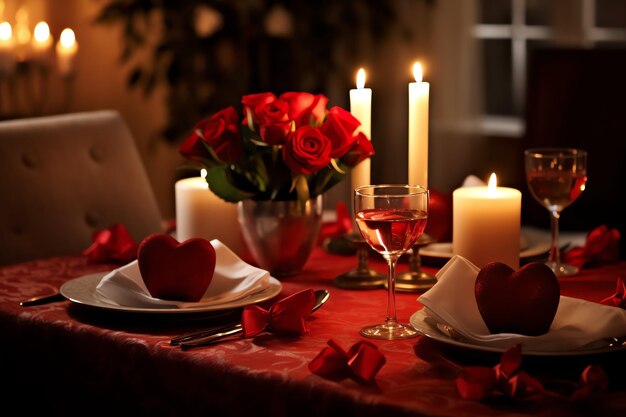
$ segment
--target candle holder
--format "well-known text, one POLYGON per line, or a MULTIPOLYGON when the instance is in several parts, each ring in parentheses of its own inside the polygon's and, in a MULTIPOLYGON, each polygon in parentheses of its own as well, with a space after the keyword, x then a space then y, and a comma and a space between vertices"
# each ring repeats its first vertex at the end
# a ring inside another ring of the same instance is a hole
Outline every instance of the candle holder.
POLYGON ((437 281, 435 276, 426 272, 421 269, 421 258, 419 252, 420 248, 428 245, 436 241, 432 237, 426 234, 423 234, 412 248, 409 259, 409 271, 397 274, 396 279, 395 287, 397 291, 406 292, 422 292, 432 287, 437 281))
POLYGON ((386 276, 372 269, 368 266, 369 252, 369 246, 359 233, 350 233, 343 236, 347 241, 356 248, 356 251, 358 263, 356 268, 338 276, 333 280, 333 284, 337 287, 344 289, 371 289, 384 288, 386 281, 386 276))

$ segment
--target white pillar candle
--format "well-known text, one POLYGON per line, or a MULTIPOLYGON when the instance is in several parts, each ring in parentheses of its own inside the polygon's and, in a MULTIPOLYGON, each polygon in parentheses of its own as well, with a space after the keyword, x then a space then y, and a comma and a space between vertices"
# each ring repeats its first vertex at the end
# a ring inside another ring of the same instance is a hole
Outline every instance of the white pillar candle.
POLYGON ((488 186, 462 187, 453 191, 453 254, 463 256, 480 268, 493 261, 502 262, 515 269, 519 268, 520 252, 521 194, 520 190, 504 187, 497 187, 495 174, 492 174, 488 186))
MULTIPOLYGON (((353 116, 361 122, 360 131, 371 141, 371 112, 372 90, 369 88, 364 88, 365 82, 365 72, 362 68, 358 71, 356 80, 357 88, 350 90, 350 111, 353 116)), ((370 176, 371 168, 371 160, 367 158, 354 167, 351 172, 351 183, 352 189, 364 185, 369 185, 371 180, 370 176)))
POLYGON ((408 168, 408 183, 411 185, 419 185, 428 188, 428 134, 429 126, 428 122, 429 108, 429 83, 422 81, 422 68, 420 63, 415 63, 413 68, 414 76, 416 81, 409 84, 409 103, 408 168))
POLYGON ((218 239, 241 257, 244 253, 243 250, 244 246, 243 239, 240 229, 237 212, 237 205, 223 200, 214 194, 203 177, 193 177, 177 181, 175 185, 176 233, 176 238, 180 243, 195 236, 209 240, 218 239))
POLYGON ((67 28, 62 31, 59 40, 56 45, 57 63, 59 72, 62 76, 67 77, 73 75, 74 71, 74 61, 78 48, 74 32, 71 29, 67 28))

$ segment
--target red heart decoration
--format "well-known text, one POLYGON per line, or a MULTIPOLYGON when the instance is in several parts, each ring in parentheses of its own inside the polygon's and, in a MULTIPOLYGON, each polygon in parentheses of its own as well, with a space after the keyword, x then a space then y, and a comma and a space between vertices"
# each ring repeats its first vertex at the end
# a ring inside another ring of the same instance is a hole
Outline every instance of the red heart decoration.
POLYGON ((453 217, 452 200, 452 193, 445 193, 431 187, 429 190, 429 202, 428 221, 424 233, 429 235, 438 242, 452 242, 452 221, 453 217))
POLYGON ((560 298, 560 286, 557 278, 553 271, 543 263, 534 262, 528 264, 516 271, 507 265, 499 262, 491 262, 483 267, 479 272, 475 284, 475 295, 479 311, 484 321, 491 333, 512 333, 535 336, 547 333, 556 314, 560 298))
POLYGON ((199 238, 189 239, 181 243, 167 234, 158 233, 147 236, 140 244, 138 250, 138 263, 142 278, 151 296, 155 298, 170 300, 196 302, 203 297, 213 277, 216 261, 216 253, 214 248, 208 240, 199 238))

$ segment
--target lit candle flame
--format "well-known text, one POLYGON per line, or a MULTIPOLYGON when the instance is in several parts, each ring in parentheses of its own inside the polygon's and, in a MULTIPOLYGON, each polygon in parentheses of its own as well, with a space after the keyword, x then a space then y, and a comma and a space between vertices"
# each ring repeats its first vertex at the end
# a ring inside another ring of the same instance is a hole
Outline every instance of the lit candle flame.
POLYGON ((497 184, 497 178, 495 173, 492 173, 488 182, 488 189, 487 193, 491 196, 495 196, 496 192, 497 184))
POLYGON ((366 74, 363 68, 360 68, 357 73, 356 82, 357 89, 363 89, 365 85, 366 74))
POLYGON ((35 26, 34 33, 34 37, 37 42, 41 43, 45 43, 50 37, 50 31, 49 27, 47 23, 43 21, 41 21, 35 26))
POLYGON ((413 71, 414 77, 416 82, 422 82, 423 74, 422 65, 418 62, 416 62, 413 67, 413 71))
POLYGON ((5 22, 0 23, 0 40, 7 41, 11 39, 12 35, 12 28, 10 23, 5 21, 5 22))
POLYGON ((66 28, 61 33, 60 37, 60 41, 61 45, 65 48, 71 48, 75 43, 75 35, 72 29, 66 28))
POLYGON ((203 188, 208 189, 209 187, 208 183, 206 182, 207 170, 203 168, 202 168, 200 172, 201 178, 206 181, 203 184, 203 188))

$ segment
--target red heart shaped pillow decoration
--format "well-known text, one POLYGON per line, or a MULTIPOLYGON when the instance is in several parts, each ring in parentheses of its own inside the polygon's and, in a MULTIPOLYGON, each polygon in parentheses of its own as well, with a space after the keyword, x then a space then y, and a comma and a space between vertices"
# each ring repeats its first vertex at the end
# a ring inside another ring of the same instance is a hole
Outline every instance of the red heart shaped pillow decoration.
POLYGON ((556 314, 560 298, 560 285, 553 271, 543 263, 530 263, 516 271, 505 264, 498 262, 491 262, 483 267, 479 272, 475 284, 475 295, 479 311, 486 325, 491 333, 512 333, 535 336, 547 333, 556 314))
POLYGON ((169 300, 196 302, 203 297, 213 277, 216 263, 216 254, 215 250, 209 241, 199 238, 193 238, 180 243, 169 235, 163 234, 152 234, 144 239, 140 244, 138 250, 138 265, 145 284, 152 297, 169 300))

